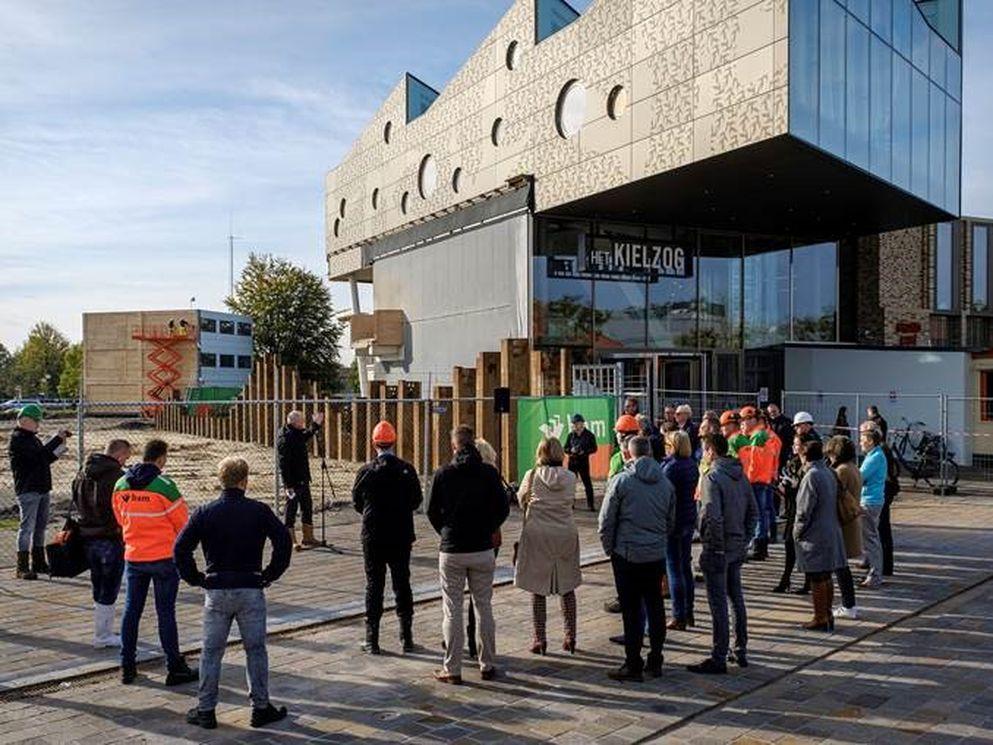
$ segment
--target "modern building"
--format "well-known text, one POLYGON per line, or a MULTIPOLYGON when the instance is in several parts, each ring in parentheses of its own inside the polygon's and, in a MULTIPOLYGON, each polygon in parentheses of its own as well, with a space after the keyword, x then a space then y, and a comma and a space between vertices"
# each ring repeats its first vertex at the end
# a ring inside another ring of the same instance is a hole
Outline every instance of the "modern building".
POLYGON ((83 378, 84 398, 91 402, 130 402, 195 398, 205 393, 226 397, 241 390, 252 369, 252 320, 245 316, 207 310, 184 309, 178 310, 83 313, 83 378))
MULTIPOLYGON (((364 316, 359 368, 363 378, 442 380, 505 337, 527 337, 535 348, 570 348, 576 362, 622 362, 625 378, 649 390, 835 390, 891 390, 899 355, 953 355, 969 370, 960 342, 988 326, 983 311, 970 312, 963 286, 949 289, 949 242, 971 222, 959 223, 962 73, 960 0, 597 0, 581 15, 561 0, 516 0, 460 71, 439 92, 407 73, 326 181, 326 242, 330 278, 353 282, 353 311, 360 313, 356 283, 371 283, 374 309, 401 313, 380 351, 364 316)), ((983 297, 989 294, 988 282, 969 285, 983 297)))

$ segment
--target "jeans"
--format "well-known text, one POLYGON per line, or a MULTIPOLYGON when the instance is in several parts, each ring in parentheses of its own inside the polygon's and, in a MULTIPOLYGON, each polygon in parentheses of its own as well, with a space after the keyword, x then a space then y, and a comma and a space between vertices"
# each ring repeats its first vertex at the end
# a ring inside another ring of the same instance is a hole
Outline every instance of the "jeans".
POLYGON ((753 489, 758 508, 758 519, 754 535, 755 539, 769 540, 771 533, 771 526, 774 524, 776 517, 774 510, 773 489, 770 485, 764 484, 753 484, 753 489))
POLYGON ((389 567, 396 604, 396 614, 400 619, 411 618, 413 614, 413 601, 410 583, 410 562, 411 550, 409 545, 393 548, 376 547, 365 543, 363 547, 366 581, 365 604, 367 621, 377 625, 382 617, 386 570, 389 567))
POLYGON ((287 500, 285 515, 285 523, 288 528, 292 529, 295 525, 298 508, 302 512, 302 523, 306 525, 313 525, 313 517, 312 512, 313 508, 312 497, 309 484, 302 484, 297 486, 293 487, 294 497, 287 500))
POLYGON ((882 580, 882 548, 878 528, 882 506, 871 506, 863 505, 864 512, 861 518, 861 523, 863 550, 869 567, 865 580, 870 584, 879 584, 882 580))
POLYGON ((236 621, 246 655, 246 673, 249 689, 249 697, 253 708, 264 709, 269 705, 268 684, 268 659, 266 645, 266 600, 262 589, 241 588, 237 589, 209 589, 205 591, 203 626, 203 646, 200 659, 199 694, 199 711, 211 711, 216 707, 222 660, 232 621, 236 621))
POLYGON ((45 544, 45 532, 49 515, 50 495, 46 493, 29 492, 17 495, 20 516, 17 537, 17 549, 21 552, 29 551, 33 548, 43 548, 45 544))
POLYGON ((834 572, 837 580, 842 600, 842 606, 847 609, 855 608, 856 604, 856 598, 854 580, 850 569, 847 564, 834 572))
POLYGON ((647 613, 650 650, 649 658, 661 661, 666 634, 665 615, 661 586, 664 566, 663 561, 637 563, 628 561, 613 554, 611 560, 622 612, 625 643, 625 663, 632 672, 641 672, 644 666, 641 651, 644 635, 645 618, 643 613, 647 613))
POLYGON ((729 598, 734 614, 735 640, 735 653, 743 653, 747 652, 747 614, 741 582, 741 562, 728 563, 706 555, 701 557, 701 566, 703 570, 712 620, 712 658, 715 662, 724 663, 727 658, 729 646, 729 633, 728 602, 729 598))
POLYGON ((594 510, 594 494, 590 471, 590 466, 588 457, 570 457, 568 463, 569 470, 577 475, 581 481, 584 487, 588 509, 594 510))
POLYGON ((494 668, 495 650, 495 624, 492 607, 492 596, 496 557, 492 550, 470 553, 439 553, 439 570, 443 604, 443 635, 446 645, 443 668, 449 675, 460 675, 464 641, 462 618, 464 592, 467 581, 477 617, 480 637, 479 663, 482 671, 494 668))
POLYGON ((122 577, 124 570, 124 546, 121 541, 109 539, 94 539, 85 541, 84 548, 90 571, 93 598, 94 602, 103 605, 113 605, 116 601, 120 589, 122 577))
POLYGON ((179 576, 173 559, 148 562, 126 562, 125 570, 126 580, 126 595, 122 626, 122 644, 121 653, 122 665, 135 665, 139 625, 147 597, 150 583, 154 583, 154 596, 158 625, 158 632, 161 645, 166 657, 169 671, 179 668, 184 664, 179 648, 175 611, 179 582, 179 576))
POLYGON ((695 587, 692 565, 692 556, 691 551, 694 528, 692 523, 677 530, 667 543, 666 571, 668 575, 673 617, 679 621, 685 621, 693 614, 695 587))

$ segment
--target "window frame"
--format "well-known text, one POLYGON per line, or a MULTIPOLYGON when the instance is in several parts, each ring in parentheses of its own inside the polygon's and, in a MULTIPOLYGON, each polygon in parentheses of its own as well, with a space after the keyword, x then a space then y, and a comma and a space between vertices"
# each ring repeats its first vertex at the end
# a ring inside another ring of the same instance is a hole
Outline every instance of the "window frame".
POLYGON ((200 351, 199 354, 198 363, 200 368, 205 368, 216 369, 218 366, 218 356, 216 353, 200 351), (205 358, 211 358, 212 360, 210 364, 205 362, 205 358))
POLYGON ((217 333, 217 319, 205 317, 201 317, 199 323, 199 331, 202 333, 217 333))
POLYGON ((221 353, 218 356, 218 363, 217 367, 221 369, 236 369, 236 355, 221 353), (226 359, 230 361, 230 364, 225 364, 226 359))
POLYGON ((218 319, 218 333, 225 335, 235 335, 236 331, 236 325, 234 320, 218 319))
POLYGON ((239 336, 251 337, 253 333, 254 327, 251 322, 238 321, 236 325, 236 334, 239 336))

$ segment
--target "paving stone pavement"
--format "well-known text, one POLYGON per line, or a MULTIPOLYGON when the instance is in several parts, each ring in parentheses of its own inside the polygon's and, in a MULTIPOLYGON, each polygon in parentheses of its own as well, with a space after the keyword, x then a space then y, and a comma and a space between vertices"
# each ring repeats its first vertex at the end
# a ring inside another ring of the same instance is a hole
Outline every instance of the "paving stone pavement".
MULTIPOLYGON (((377 659, 360 654, 361 620, 345 620, 270 638, 271 688, 274 701, 290 706, 292 718, 267 732, 249 729, 243 654, 233 646, 226 657, 216 734, 196 730, 183 723, 182 714, 193 702, 194 688, 164 689, 159 664, 144 665, 138 685, 124 689, 112 674, 0 699, 0 742, 48 742, 315 741, 326 742, 499 742, 624 743, 650 739, 668 742, 865 742, 879 740, 942 742, 988 738, 993 710, 991 663, 993 572, 993 503, 979 499, 913 497, 902 500, 895 511, 898 574, 879 591, 863 594, 858 601, 866 613, 861 621, 840 623, 835 634, 811 634, 796 627, 810 613, 807 598, 769 594, 781 559, 746 567, 745 581, 750 620, 752 666, 718 678, 692 677, 681 666, 704 656, 710 639, 704 598, 697 596, 697 630, 669 633, 663 678, 642 684, 614 684, 604 674, 620 662, 620 650, 605 639, 619 630, 619 618, 602 612, 602 603, 614 594, 609 565, 588 566, 579 596, 579 649, 575 656, 555 651, 544 657, 530 655, 530 599, 509 585, 496 590, 500 679, 486 684, 467 666, 463 687, 437 685, 429 676, 440 660, 440 606, 436 601, 419 605, 414 628, 423 649, 405 657, 397 654, 395 620, 384 620, 385 654, 377 659)), ((554 603, 549 604, 550 648, 557 649, 559 617, 554 603)))

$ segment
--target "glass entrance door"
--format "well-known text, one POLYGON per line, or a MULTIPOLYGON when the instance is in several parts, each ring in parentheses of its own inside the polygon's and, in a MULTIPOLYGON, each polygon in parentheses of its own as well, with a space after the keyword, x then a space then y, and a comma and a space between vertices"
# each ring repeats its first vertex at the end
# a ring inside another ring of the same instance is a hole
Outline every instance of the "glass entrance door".
POLYGON ((692 355, 657 355, 656 360, 656 388, 661 391, 700 391, 702 387, 703 376, 701 355, 694 354, 692 355))

